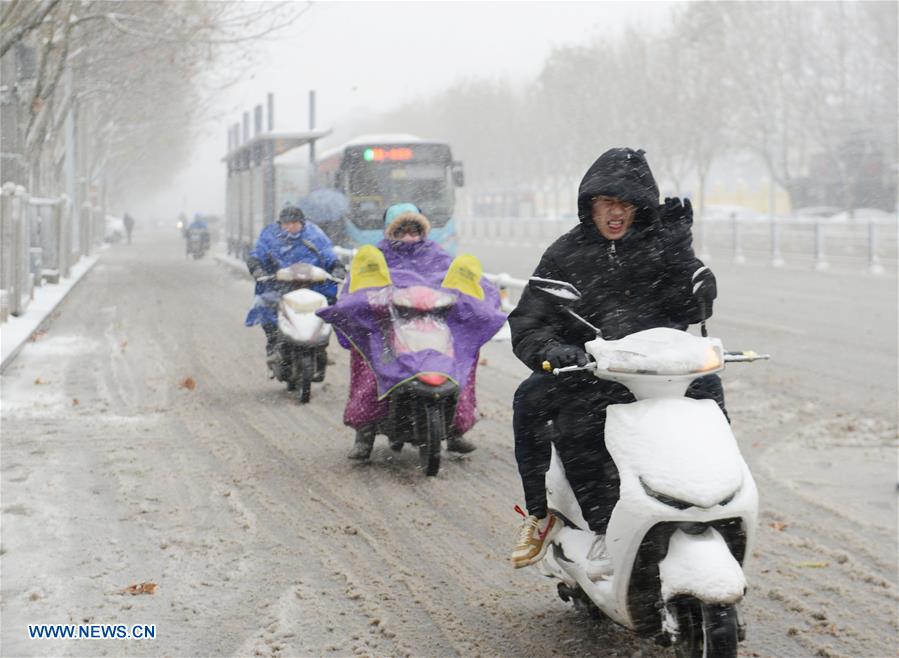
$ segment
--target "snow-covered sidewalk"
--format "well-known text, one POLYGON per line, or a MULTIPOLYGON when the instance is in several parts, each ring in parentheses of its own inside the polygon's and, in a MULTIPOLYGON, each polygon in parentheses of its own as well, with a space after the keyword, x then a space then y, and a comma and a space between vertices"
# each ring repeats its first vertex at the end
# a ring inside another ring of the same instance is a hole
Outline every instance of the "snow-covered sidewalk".
POLYGON ((83 257, 73 266, 69 278, 61 279, 58 284, 48 284, 35 288, 33 298, 24 314, 17 317, 9 316, 7 322, 0 324, 0 371, 4 370, 12 361, 25 343, 50 315, 80 280, 97 263, 98 255, 87 256, 83 257))
POLYGON ((252 279, 250 275, 245 262, 237 258, 227 254, 219 252, 220 253, 212 253, 213 259, 216 261, 229 268, 236 273, 244 276, 245 278, 252 279))

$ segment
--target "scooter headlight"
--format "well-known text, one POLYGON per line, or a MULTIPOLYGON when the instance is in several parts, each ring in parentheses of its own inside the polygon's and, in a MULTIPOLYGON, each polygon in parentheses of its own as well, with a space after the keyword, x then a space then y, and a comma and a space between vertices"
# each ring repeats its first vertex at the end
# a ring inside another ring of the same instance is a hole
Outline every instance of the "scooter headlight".
POLYGON ((680 510, 685 510, 691 507, 694 507, 694 504, 689 502, 678 499, 656 491, 647 485, 641 476, 639 480, 646 494, 655 499, 665 504, 680 510))
POLYGON ((327 301, 323 298, 305 298, 299 299, 285 295, 284 300, 288 307, 298 313, 311 313, 323 307, 327 306, 327 301))
POLYGON ((721 506, 729 504, 735 497, 739 491, 739 488, 727 496, 711 506, 707 507, 679 499, 654 490, 641 477, 639 480, 646 494, 662 503, 680 510, 685 510, 695 506, 704 509, 720 505, 721 506))

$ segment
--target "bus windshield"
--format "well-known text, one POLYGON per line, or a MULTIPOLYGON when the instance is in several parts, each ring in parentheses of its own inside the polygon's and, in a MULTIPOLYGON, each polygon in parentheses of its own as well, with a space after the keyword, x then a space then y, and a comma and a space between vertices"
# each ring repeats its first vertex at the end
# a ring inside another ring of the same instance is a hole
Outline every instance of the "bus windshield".
POLYGON ((394 203, 411 202, 418 206, 434 227, 446 225, 452 215, 454 202, 454 190, 451 168, 447 165, 434 162, 364 162, 356 161, 350 171, 350 188, 351 214, 353 223, 361 229, 378 229, 383 227, 383 214, 385 209, 394 203))

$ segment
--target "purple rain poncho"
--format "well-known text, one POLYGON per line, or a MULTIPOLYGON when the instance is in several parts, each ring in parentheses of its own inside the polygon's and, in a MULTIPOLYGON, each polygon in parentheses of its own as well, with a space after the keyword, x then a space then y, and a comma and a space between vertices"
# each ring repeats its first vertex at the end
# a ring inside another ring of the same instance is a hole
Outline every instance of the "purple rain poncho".
POLYGON ((462 434, 474 424, 476 401, 474 391, 476 366, 480 347, 492 337, 505 321, 505 316, 499 309, 499 294, 487 279, 480 280, 485 295, 483 300, 452 290, 442 289, 441 284, 453 258, 431 240, 408 244, 382 240, 377 246, 384 253, 394 288, 424 286, 448 292, 457 299, 444 318, 452 337, 452 357, 433 349, 396 354, 391 347, 390 287, 370 288, 348 293, 349 279, 345 284, 343 293, 335 305, 318 311, 319 315, 333 326, 343 347, 353 349, 349 398, 344 418, 344 423, 357 428, 383 418, 387 412, 387 395, 396 386, 421 372, 439 372, 451 378, 461 387, 454 425, 462 434))

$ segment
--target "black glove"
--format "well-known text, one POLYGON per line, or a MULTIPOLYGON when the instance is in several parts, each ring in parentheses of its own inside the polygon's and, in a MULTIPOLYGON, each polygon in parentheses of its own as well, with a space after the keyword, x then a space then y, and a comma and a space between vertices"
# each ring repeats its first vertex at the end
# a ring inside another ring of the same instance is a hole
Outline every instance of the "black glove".
POLYGON ((689 199, 670 198, 666 197, 663 205, 658 207, 667 248, 671 251, 671 256, 675 257, 679 255, 692 257, 692 228, 693 216, 692 205, 689 199))
POLYGON ((342 263, 338 262, 333 267, 331 273, 332 276, 338 279, 345 279, 347 275, 346 268, 342 263))
POLYGON ((252 256, 247 259, 246 263, 251 276, 256 280, 266 275, 265 271, 260 260, 252 256))
POLYGON ((694 298, 699 304, 703 312, 703 320, 709 318, 712 314, 713 303, 717 296, 717 290, 716 279, 714 275, 708 267, 704 266, 695 271, 692 277, 692 293, 694 298))
POLYGON ((583 366, 588 363, 588 358, 583 349, 573 345, 561 344, 563 345, 554 345, 546 350, 544 357, 544 361, 548 361, 553 368, 559 368, 576 365, 583 366))
POLYGON ((669 227, 690 228, 693 220, 693 214, 691 201, 687 198, 682 201, 677 197, 666 197, 663 204, 659 209, 661 219, 664 225, 669 227))

